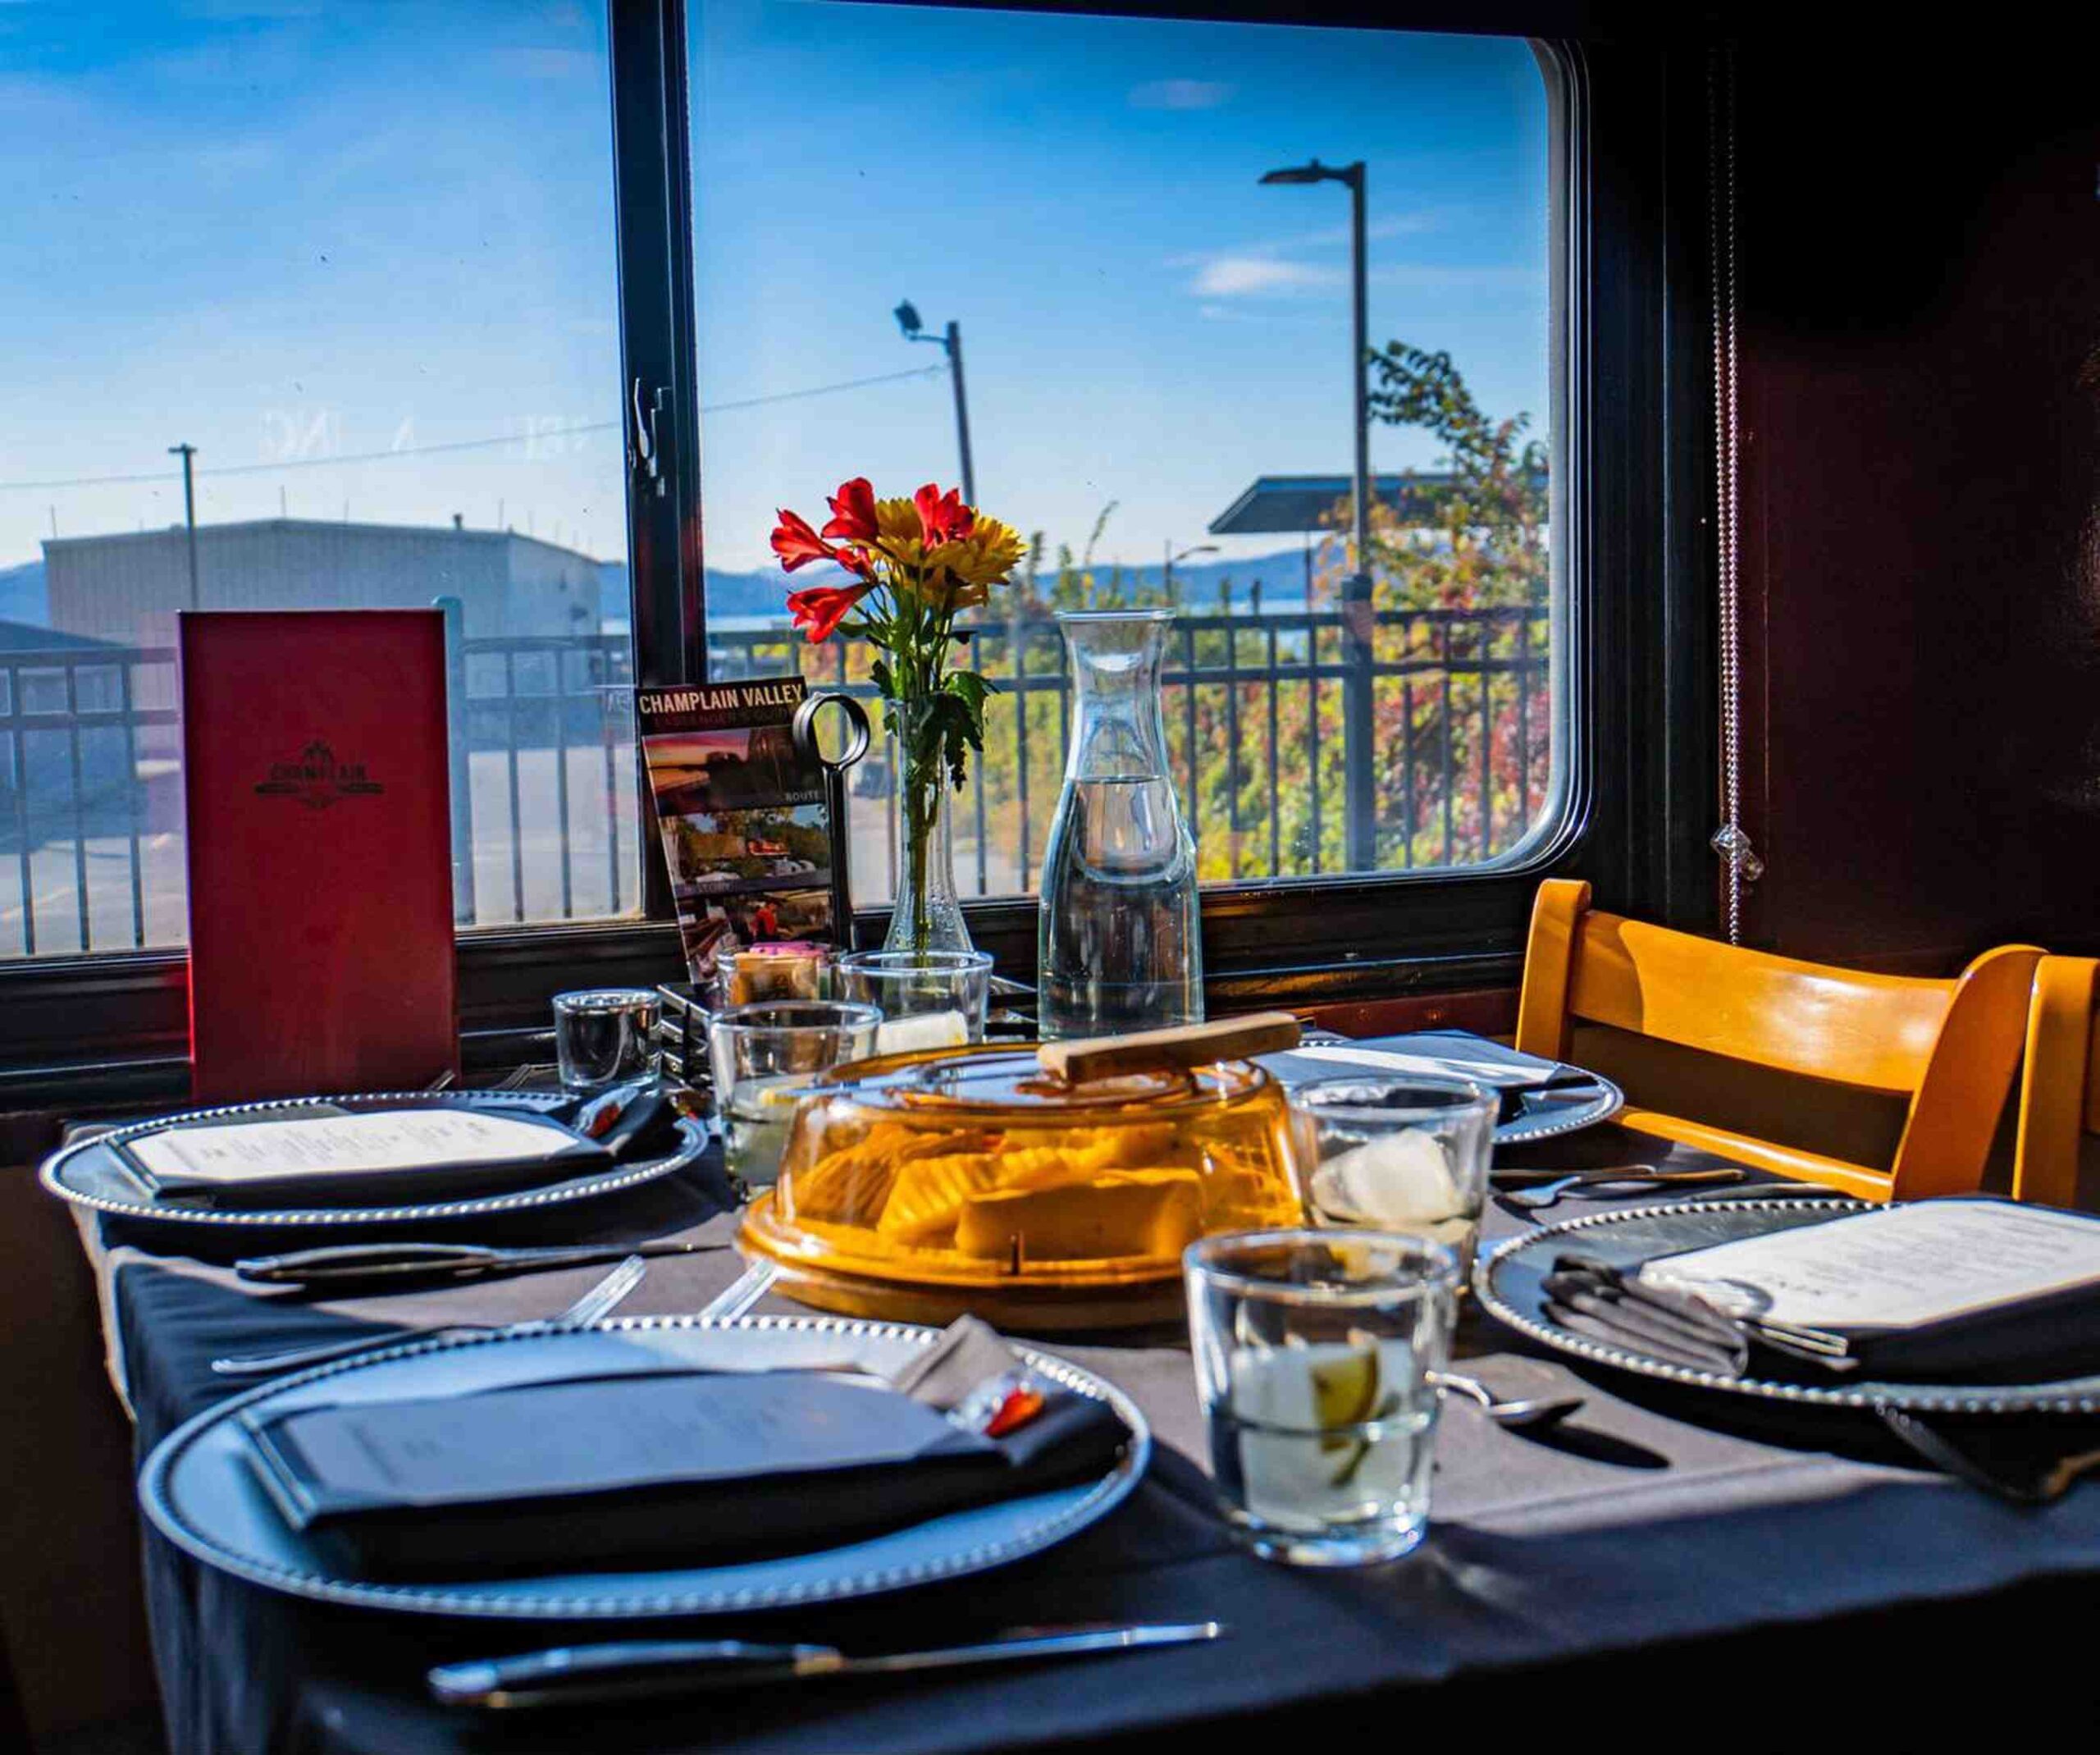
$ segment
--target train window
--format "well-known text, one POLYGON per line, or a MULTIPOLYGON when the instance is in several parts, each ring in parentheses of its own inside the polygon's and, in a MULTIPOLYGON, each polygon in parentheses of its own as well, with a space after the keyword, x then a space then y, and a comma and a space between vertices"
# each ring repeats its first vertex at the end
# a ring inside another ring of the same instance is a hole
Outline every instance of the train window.
MULTIPOLYGON (((841 481, 865 475, 886 495, 952 484, 1028 539, 1018 578, 972 615, 972 665, 993 679, 984 755, 955 808, 957 880, 966 896, 1031 892, 1065 761, 1071 693, 1055 615, 1060 609, 1173 606, 1162 686, 1171 775, 1208 883, 1266 885, 1369 874, 1425 875, 1522 863, 1559 820, 1570 751, 1560 647, 1565 580, 1550 536, 1554 468, 1551 104, 1543 62, 1523 39, 787 0, 708 0, 694 10, 689 43, 708 663, 716 676, 802 670, 814 679, 870 693, 869 648, 842 637, 813 650, 788 627, 785 579, 767 546, 778 505, 817 508, 841 481)), ((858 898, 885 900, 895 871, 880 768, 863 777, 852 862, 858 898)))
POLYGON ((631 653, 605 16, 591 9, 395 0, 335 8, 13 7, 0 81, 0 151, 17 170, 0 194, 0 302, 15 365, 0 406, 0 960, 179 944, 186 920, 173 622, 180 609, 454 606, 464 691, 452 715, 470 791, 458 902, 462 926, 625 916, 641 901, 630 710, 631 653))

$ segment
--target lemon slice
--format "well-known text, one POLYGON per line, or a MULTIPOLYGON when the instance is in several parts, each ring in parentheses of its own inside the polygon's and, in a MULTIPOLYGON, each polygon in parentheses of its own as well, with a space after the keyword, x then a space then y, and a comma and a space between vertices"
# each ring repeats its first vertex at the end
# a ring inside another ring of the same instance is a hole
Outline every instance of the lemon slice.
POLYGON ((1309 1361, 1314 1413, 1322 1431, 1332 1432, 1357 1426, 1371 1418, 1379 1403, 1381 1389, 1380 1360, 1375 1349, 1350 1350, 1309 1361))
POLYGON ((1309 1369, 1316 1418, 1325 1435, 1319 1444, 1323 1451, 1347 1453, 1331 1478, 1330 1485, 1339 1488, 1349 1485, 1370 1451, 1371 1442, 1355 1430, 1376 1415, 1381 1401, 1380 1358, 1374 1346, 1333 1355, 1311 1362, 1309 1369))

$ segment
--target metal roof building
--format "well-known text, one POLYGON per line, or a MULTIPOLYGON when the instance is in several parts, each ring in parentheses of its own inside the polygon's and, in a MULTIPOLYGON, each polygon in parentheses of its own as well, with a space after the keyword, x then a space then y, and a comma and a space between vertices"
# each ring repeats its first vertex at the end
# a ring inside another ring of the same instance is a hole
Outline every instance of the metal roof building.
MULTIPOLYGON (((208 609, 387 608, 427 606, 443 595, 462 600, 466 636, 591 634, 599 630, 602 610, 600 564, 589 556, 513 532, 278 519, 198 527, 198 606, 208 609)), ((50 624, 62 632, 126 644, 171 645, 176 611, 191 606, 187 532, 180 525, 141 532, 44 541, 50 624)))
MULTIPOLYGON (((1324 528, 1352 492, 1352 482, 1347 475, 1265 475, 1259 478, 1207 527, 1212 535, 1249 535, 1310 532, 1324 528)), ((1372 479, 1372 500, 1393 508, 1404 521, 1431 519, 1436 514, 1436 502, 1451 489, 1454 478, 1449 472, 1375 474, 1372 479)))

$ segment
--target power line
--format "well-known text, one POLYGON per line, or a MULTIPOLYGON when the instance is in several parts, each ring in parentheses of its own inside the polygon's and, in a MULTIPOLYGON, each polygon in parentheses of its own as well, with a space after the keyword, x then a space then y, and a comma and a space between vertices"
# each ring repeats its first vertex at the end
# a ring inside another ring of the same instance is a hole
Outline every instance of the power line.
POLYGON ((946 363, 938 362, 928 366, 805 389, 702 406, 702 414, 735 410, 769 404, 783 402, 896 382, 940 376, 947 371, 946 363))
MULTIPOLYGON (((622 423, 614 419, 508 435, 354 454, 196 469, 198 478, 276 473, 292 469, 337 466, 390 460, 394 459, 515 446, 619 429, 622 423)), ((930 366, 703 406, 702 414, 728 412, 942 374, 947 368, 938 362, 930 366)), ((107 485, 162 484, 168 479, 165 471, 83 478, 0 482, 0 491, 43 490, 107 485)))

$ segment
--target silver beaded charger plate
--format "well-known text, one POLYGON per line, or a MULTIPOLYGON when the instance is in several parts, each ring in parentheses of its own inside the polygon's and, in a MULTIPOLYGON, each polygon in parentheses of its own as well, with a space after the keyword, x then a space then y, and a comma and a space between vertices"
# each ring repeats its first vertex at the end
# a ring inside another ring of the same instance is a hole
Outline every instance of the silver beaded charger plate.
POLYGON ((262 1587, 309 1599, 405 1612, 513 1620, 630 1619, 744 1612, 869 1596, 989 1570, 1052 1547, 1106 1515, 1133 1490, 1149 1460, 1150 1431, 1134 1403, 1113 1386, 1070 1363, 1027 1348, 1016 1351, 1048 1382, 1107 1402, 1133 1434, 1117 1462, 1096 1480, 963 1510, 836 1547, 758 1561, 646 1571, 585 1572, 409 1583, 366 1580, 339 1570, 281 1518, 250 1465, 239 1417, 326 1404, 475 1393, 553 1378, 662 1372, 668 1365, 741 1371, 857 1363, 888 1375, 939 1338, 935 1329, 836 1317, 616 1318, 587 1329, 414 1341, 265 1384, 194 1418, 158 1444, 139 1476, 139 1502, 164 1536, 202 1563, 262 1587))
POLYGON ((561 1093, 464 1091, 391 1093, 325 1096, 221 1106, 155 1119, 74 1142, 44 1161, 39 1177, 45 1189, 78 1207, 154 1223, 227 1227, 331 1227, 427 1223, 533 1210, 617 1193, 664 1177, 692 1164, 705 1152, 709 1137, 701 1125, 681 1122, 678 1149, 657 1158, 530 1186, 458 1199, 370 1207, 332 1205, 262 1209, 217 1208, 195 1200, 158 1199, 116 1148, 131 1140, 172 1127, 200 1123, 298 1118, 302 1114, 392 1108, 459 1107, 545 1112, 566 1101, 561 1093))
POLYGON ((1625 1100, 1622 1089, 1600 1075, 1591 1075, 1590 1082, 1562 1091, 1522 1094, 1520 1113, 1496 1125, 1493 1141, 1497 1147, 1559 1138, 1607 1122, 1623 1107, 1625 1100))
MULTIPOLYGON (((1590 1072, 1585 1082, 1561 1090, 1520 1092, 1518 1113, 1498 1122, 1492 1137, 1497 1148, 1563 1137, 1610 1120, 1625 1104, 1623 1090, 1603 1075, 1590 1072)), ((1368 1078, 1383 1072, 1392 1076, 1431 1069, 1451 1076, 1466 1076, 1464 1060, 1459 1056, 1384 1048, 1323 1031, 1310 1033, 1299 1047, 1259 1058, 1275 1072, 1277 1062, 1303 1063, 1307 1070, 1296 1078, 1285 1077, 1287 1086, 1312 1077, 1344 1076, 1353 1068, 1368 1078)))
POLYGON ((2100 1373, 2029 1383, 1969 1384, 1830 1378, 1826 1382, 1739 1377, 1691 1369, 1573 1332, 1559 1324, 1548 1311, 1542 1283, 1559 1255, 1570 1250, 1625 1268, 1659 1256, 1819 1223, 1875 1209, 1873 1203, 1835 1195, 1828 1200, 1738 1198, 1678 1202, 1595 1214, 1541 1227, 1506 1241, 1480 1258, 1475 1268, 1474 1288, 1485 1309, 1522 1335, 1569 1357, 1678 1385, 1800 1405, 1864 1410, 1885 1407, 1914 1412, 1969 1415, 2100 1415, 2100 1373))

